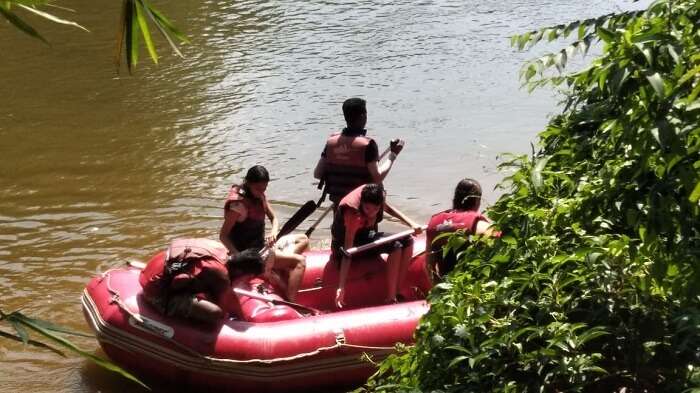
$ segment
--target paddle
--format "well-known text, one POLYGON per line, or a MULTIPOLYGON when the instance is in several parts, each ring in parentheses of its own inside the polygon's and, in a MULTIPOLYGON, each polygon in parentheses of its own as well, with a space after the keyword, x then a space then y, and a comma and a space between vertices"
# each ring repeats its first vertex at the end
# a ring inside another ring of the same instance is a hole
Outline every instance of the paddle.
MULTIPOLYGON (((341 246, 340 250, 345 256, 350 257, 361 252, 373 249, 393 241, 412 235, 415 231, 413 229, 409 229, 389 236, 383 237, 372 242, 359 246, 352 247, 346 250, 341 246)), ((423 230, 427 227, 423 226, 423 230)))
POLYGON ((304 203, 298 211, 296 211, 282 227, 279 231, 277 235, 278 239, 290 233, 295 229, 307 218, 316 210, 317 204, 312 199, 304 203))
POLYGON ((315 230, 318 225, 333 208, 333 205, 327 207, 320 217, 309 227, 305 233, 306 237, 310 237, 311 233, 315 230))
POLYGON ((238 295, 257 299, 269 302, 276 305, 285 305, 302 310, 304 310, 314 315, 320 315, 321 311, 314 308, 308 307, 300 304, 279 299, 271 298, 261 294, 239 288, 234 288, 234 292, 238 295))

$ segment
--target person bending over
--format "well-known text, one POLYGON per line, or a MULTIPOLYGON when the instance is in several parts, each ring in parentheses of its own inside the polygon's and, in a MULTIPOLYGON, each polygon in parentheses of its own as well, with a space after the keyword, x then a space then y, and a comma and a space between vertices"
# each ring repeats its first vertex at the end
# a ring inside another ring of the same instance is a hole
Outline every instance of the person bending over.
POLYGON ((230 259, 226 259, 226 250, 217 242, 206 239, 186 239, 187 245, 185 253, 168 259, 162 258, 153 259, 140 274, 139 280, 142 286, 144 299, 163 315, 188 319, 214 326, 225 317, 224 295, 233 280, 244 275, 261 275, 266 265, 255 249, 247 250, 230 259), (202 254, 188 256, 184 254, 193 249, 207 251, 202 254))
POLYGON ((305 257, 301 254, 308 246, 308 238, 304 235, 288 235, 278 239, 279 224, 276 216, 267 199, 265 194, 269 181, 269 173, 263 166, 257 165, 250 168, 245 176, 243 184, 232 186, 224 206, 224 221, 220 230, 219 238, 228 250, 230 255, 234 256, 243 250, 251 248, 260 249, 269 249, 266 259, 266 277, 283 287, 289 301, 295 301, 297 294, 305 269, 305 257), (288 281, 284 283, 273 273, 272 269, 288 271, 288 281), (265 216, 271 221, 272 226, 270 236, 265 236, 265 216))
POLYGON ((452 208, 433 215, 429 221, 426 233, 426 250, 429 250, 429 263, 433 271, 440 277, 450 272, 456 264, 456 254, 451 250, 444 258, 442 248, 446 243, 446 239, 434 240, 437 236, 462 230, 468 235, 500 236, 500 232, 494 230, 490 221, 483 215, 479 211, 482 193, 480 184, 476 180, 465 178, 458 183, 454 192, 452 208))
MULTIPOLYGON (((342 254, 340 247, 349 248, 371 242, 383 236, 378 230, 378 224, 383 218, 384 211, 399 219, 419 233, 423 229, 399 211, 391 207, 385 200, 385 192, 382 186, 374 183, 358 186, 340 201, 332 226, 332 259, 340 262, 340 273, 335 302, 340 309, 345 305, 345 286, 351 262, 350 258, 342 254)), ((374 254, 388 253, 387 264, 387 283, 385 303, 393 303, 397 301, 397 293, 405 278, 413 251, 412 237, 408 236, 400 240, 368 251, 374 254)))

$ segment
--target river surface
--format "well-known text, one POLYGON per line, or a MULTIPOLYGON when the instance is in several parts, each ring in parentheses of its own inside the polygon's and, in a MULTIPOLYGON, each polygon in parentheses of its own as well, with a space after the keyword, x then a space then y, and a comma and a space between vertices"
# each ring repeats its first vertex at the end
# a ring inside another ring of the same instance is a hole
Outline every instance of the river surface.
MULTIPOLYGON (((391 202, 417 221, 425 221, 432 213, 449 207, 453 188, 462 177, 473 177, 483 182, 486 205, 494 202, 500 192, 492 190, 503 176, 496 169, 500 152, 525 153, 556 107, 557 98, 545 91, 529 95, 519 88, 519 66, 548 47, 521 53, 509 47, 509 36, 529 29, 640 6, 627 1, 522 0, 350 1, 199 1, 155 2, 192 40, 183 49, 185 60, 172 55, 160 39, 160 65, 153 66, 144 51, 134 75, 114 72, 113 53, 120 2, 63 1, 59 4, 76 9, 76 14, 55 11, 86 26, 89 33, 28 18, 51 43, 49 47, 0 21, 0 308, 6 312, 19 309, 28 314, 87 331, 78 300, 89 278, 129 259, 145 259, 176 236, 216 237, 222 220, 222 201, 230 185, 240 180, 248 167, 260 163, 269 169, 273 178, 267 193, 281 218, 288 217, 299 203, 319 197, 312 174, 327 135, 343 127, 341 102, 355 95, 368 100, 368 130, 383 150, 391 138, 400 137, 408 140, 386 183, 391 202)), ((138 391, 134 386, 75 357, 64 358, 0 338, 0 392, 109 392, 138 391)), ((314 235, 316 246, 329 236, 326 222, 314 235)), ((77 339, 90 352, 98 350, 93 339, 77 339)))

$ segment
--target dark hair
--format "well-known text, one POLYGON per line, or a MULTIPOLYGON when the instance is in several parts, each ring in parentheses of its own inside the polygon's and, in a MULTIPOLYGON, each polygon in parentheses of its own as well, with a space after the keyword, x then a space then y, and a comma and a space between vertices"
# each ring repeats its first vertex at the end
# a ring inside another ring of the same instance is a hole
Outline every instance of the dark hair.
POLYGON ((260 165, 255 165, 248 170, 246 175, 244 179, 246 183, 250 183, 269 182, 269 174, 267 170, 264 166, 260 165))
POLYGON ((384 202, 384 190, 382 185, 374 183, 370 183, 365 185, 361 193, 360 203, 369 203, 377 205, 382 205, 384 202))
POLYGON ((469 178, 465 178, 458 183, 455 189, 453 201, 453 209, 462 210, 478 210, 480 205, 482 192, 480 184, 475 180, 469 178))
POLYGON ((345 120, 349 123, 355 120, 359 116, 367 113, 366 108, 366 100, 359 98, 350 98, 345 100, 342 107, 345 120))
POLYGON ((232 280, 238 276, 245 274, 250 274, 259 275, 264 271, 265 263, 259 253, 259 249, 251 248, 242 251, 230 259, 227 264, 227 268, 230 280, 232 280))

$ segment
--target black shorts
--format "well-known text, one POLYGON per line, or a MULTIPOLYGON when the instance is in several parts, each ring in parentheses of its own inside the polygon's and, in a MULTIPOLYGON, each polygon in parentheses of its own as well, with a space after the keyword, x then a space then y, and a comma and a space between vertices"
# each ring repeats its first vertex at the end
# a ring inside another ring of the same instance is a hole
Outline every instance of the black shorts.
MULTIPOLYGON (((361 257, 378 255, 384 253, 390 253, 397 249, 402 249, 413 245, 413 236, 407 236, 402 238, 354 255, 354 257, 361 257)), ((357 233, 353 242, 353 246, 361 246, 372 242, 384 237, 391 236, 392 233, 379 232, 371 230, 369 231, 361 231, 357 233)), ((337 262, 341 260, 343 255, 340 250, 341 244, 337 242, 333 241, 331 247, 332 252, 331 259, 337 262)))

